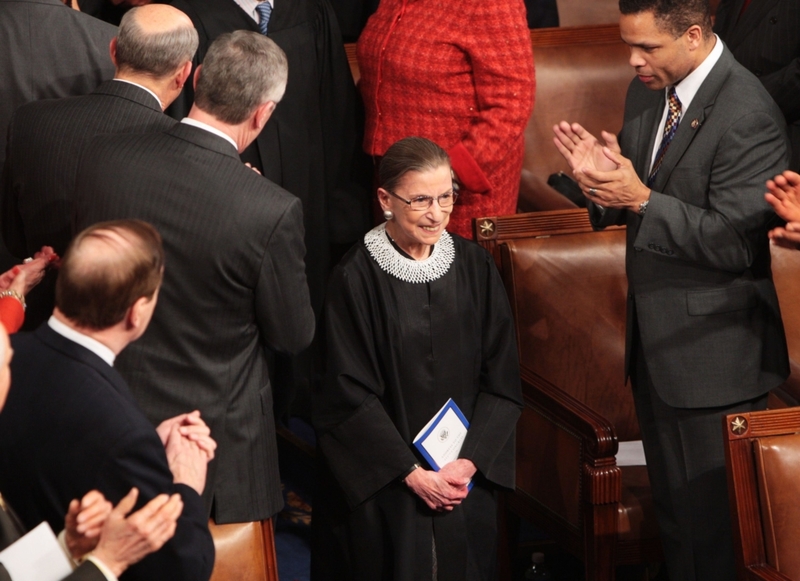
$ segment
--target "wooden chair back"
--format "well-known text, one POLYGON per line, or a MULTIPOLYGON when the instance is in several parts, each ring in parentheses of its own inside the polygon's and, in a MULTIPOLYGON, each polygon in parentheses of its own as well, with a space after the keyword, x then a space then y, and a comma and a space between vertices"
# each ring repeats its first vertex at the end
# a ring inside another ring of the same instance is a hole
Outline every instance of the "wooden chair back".
POLYGON ((735 550, 740 580, 800 581, 800 554, 797 550, 796 541, 800 532, 800 503, 796 502, 800 494, 800 408, 783 409, 729 415, 724 419, 725 447, 729 493, 734 535, 735 550))
POLYGON ((214 540, 216 555, 211 581, 278 581, 277 563, 272 519, 261 521, 217 525, 211 518, 208 525, 214 540))

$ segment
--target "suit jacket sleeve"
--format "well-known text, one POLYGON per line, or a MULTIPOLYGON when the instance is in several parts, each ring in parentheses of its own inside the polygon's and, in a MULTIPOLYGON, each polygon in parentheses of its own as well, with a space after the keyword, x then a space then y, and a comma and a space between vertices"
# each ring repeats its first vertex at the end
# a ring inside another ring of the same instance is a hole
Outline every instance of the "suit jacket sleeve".
POLYGON ((139 490, 139 496, 134 510, 138 510, 158 494, 180 494, 184 507, 177 524, 175 535, 158 551, 149 555, 126 571, 126 580, 144 580, 162 577, 165 570, 171 572, 170 578, 176 581, 207 581, 210 577, 214 562, 214 546, 208 527, 208 517, 201 498, 195 490, 183 484, 174 483, 172 474, 169 469, 164 448, 154 430, 147 431, 136 430, 115 444, 107 465, 97 472, 103 476, 97 487, 115 506, 135 485, 139 490))
POLYGON ((669 196, 652 190, 648 208, 635 239, 634 247, 649 251, 654 247, 668 248, 676 258, 712 268, 736 273, 744 271, 752 265, 761 239, 774 215, 764 199, 765 182, 788 166, 785 132, 774 118, 763 112, 756 111, 743 115, 727 127, 719 142, 714 158, 710 177, 702 175, 700 169, 679 166, 671 173, 671 191, 669 196), (687 188, 705 179, 709 179, 707 207, 701 207, 681 200, 681 181, 686 182, 687 188))
POLYGON ((95 564, 90 561, 85 561, 72 573, 66 577, 65 577, 63 581, 109 581, 105 575, 99 570, 95 564))
POLYGON ((291 354, 299 352, 309 345, 314 335, 315 319, 311 305, 306 277, 304 260, 305 250, 302 206, 299 199, 294 199, 279 220, 268 241, 262 261, 255 293, 256 319, 268 347, 276 352, 291 354))
POLYGON ((467 53, 473 69, 473 80, 480 110, 463 139, 448 151, 454 171, 470 192, 485 192, 492 188, 487 176, 508 154, 508 143, 520 137, 526 126, 533 106, 535 84, 532 48, 522 3, 502 0, 490 2, 466 2, 461 9, 474 13, 463 19, 473 25, 464 38, 467 53))

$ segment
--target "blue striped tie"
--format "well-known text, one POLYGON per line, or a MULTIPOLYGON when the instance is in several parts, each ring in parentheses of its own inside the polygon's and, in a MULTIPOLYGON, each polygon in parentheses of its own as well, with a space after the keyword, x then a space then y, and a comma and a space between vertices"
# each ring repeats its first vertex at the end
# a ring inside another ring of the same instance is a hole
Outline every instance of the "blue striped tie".
POLYGON ((256 5, 255 9, 259 15, 259 30, 263 35, 267 35, 268 31, 268 25, 272 10, 272 5, 268 1, 264 1, 256 5))
POLYGON ((681 114, 682 105, 673 86, 669 90, 668 98, 669 104, 669 109, 666 120, 661 143, 658 150, 646 186, 651 187, 654 182, 659 171, 664 157, 671 142, 678 128, 681 114))

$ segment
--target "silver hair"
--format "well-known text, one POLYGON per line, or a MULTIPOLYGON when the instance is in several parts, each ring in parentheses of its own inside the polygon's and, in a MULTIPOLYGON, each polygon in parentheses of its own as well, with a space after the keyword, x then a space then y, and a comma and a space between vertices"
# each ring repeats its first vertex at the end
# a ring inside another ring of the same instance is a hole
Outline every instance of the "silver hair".
POLYGON ((134 7, 122 17, 117 38, 116 60, 119 68, 145 74, 155 78, 162 78, 172 73, 187 62, 192 60, 197 49, 199 40, 197 31, 193 26, 182 25, 172 30, 151 34, 147 33, 140 25, 136 16, 140 8, 134 7))
POLYGON ((240 30, 219 37, 212 43, 204 59, 195 90, 195 104, 203 111, 226 123, 236 125, 246 120, 258 106, 268 102, 279 102, 285 91, 288 75, 288 61, 282 49, 270 39, 256 32, 240 30))

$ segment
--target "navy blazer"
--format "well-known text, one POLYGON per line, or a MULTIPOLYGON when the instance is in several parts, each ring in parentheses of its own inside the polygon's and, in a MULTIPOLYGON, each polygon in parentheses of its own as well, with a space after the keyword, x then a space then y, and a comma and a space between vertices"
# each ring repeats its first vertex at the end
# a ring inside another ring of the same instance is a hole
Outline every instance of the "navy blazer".
POLYGON ((135 486, 140 490, 137 509, 160 493, 180 493, 184 504, 175 535, 161 550, 146 557, 123 574, 122 580, 158 581, 203 581, 210 577, 214 560, 214 548, 201 498, 195 491, 186 485, 174 483, 163 446, 153 426, 139 409, 125 383, 117 371, 92 352, 58 334, 45 324, 34 333, 21 333, 11 336, 14 355, 11 365, 13 384, 0 420, 0 488, 27 528, 31 528, 45 519, 55 531, 62 529, 69 502, 96 488, 115 504, 135 486))

